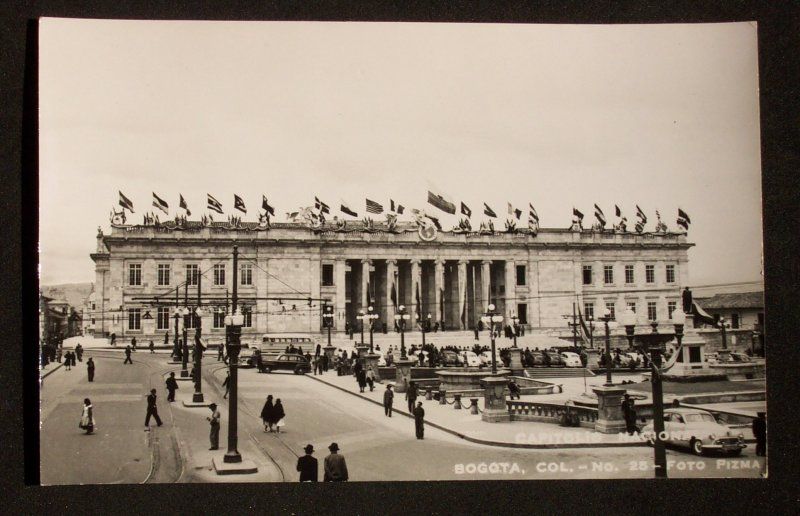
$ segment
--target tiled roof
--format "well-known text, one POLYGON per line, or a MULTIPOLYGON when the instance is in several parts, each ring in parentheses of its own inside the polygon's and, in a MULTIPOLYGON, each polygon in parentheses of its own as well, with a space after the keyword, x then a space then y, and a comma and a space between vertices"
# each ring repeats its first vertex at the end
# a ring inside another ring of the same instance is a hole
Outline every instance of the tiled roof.
POLYGON ((764 308, 764 294, 762 290, 758 292, 734 293, 717 294, 712 297, 704 299, 697 299, 699 305, 707 310, 757 308, 764 308))

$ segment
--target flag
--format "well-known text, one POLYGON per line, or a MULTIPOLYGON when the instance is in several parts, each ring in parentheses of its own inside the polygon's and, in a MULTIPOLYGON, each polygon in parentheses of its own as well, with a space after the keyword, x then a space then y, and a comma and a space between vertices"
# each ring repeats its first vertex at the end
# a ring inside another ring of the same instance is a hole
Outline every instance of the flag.
POLYGON ((496 218, 497 216, 495 212, 484 202, 484 213, 486 216, 496 218))
POLYGON ((584 216, 584 214, 575 208, 573 206, 573 216, 578 218, 578 219, 582 220, 584 216))
POLYGON ((596 204, 594 204, 595 212, 595 216, 602 226, 606 226, 606 220, 603 212, 601 208, 596 204))
POLYGON ((393 307, 396 309, 398 303, 397 296, 397 289, 394 280, 392 282, 391 294, 391 299, 393 307))
POLYGON ((687 213, 682 210, 683 209, 678 208, 678 217, 684 219, 689 225, 691 222, 690 218, 687 213))
POLYGON ((153 206, 161 210, 166 214, 168 214, 168 204, 164 200, 159 197, 153 191, 153 206))
POLYGON ((214 198, 211 194, 207 194, 207 201, 208 203, 207 208, 218 213, 223 214, 222 206, 220 202, 214 198))
POLYGON ((131 211, 131 213, 134 213, 133 205, 131 201, 120 191, 119 192, 119 205, 124 208, 123 209, 123 214, 125 209, 127 209, 131 211))
POLYGON ((689 226, 688 222, 684 219, 680 218, 678 218, 676 222, 677 224, 678 225, 684 228, 684 230, 688 231, 688 226, 689 226))
POLYGON ((621 217, 622 215, 621 209, 617 206, 619 205, 615 205, 615 213, 616 217, 621 217))
POLYGON ((444 199, 441 195, 428 191, 428 203, 447 213, 451 214, 455 214, 456 209, 454 203, 448 201, 444 199))
POLYGON ((710 315, 704 310, 696 302, 692 302, 692 312, 696 317, 696 321, 700 321, 701 323, 710 325, 715 326, 717 321, 714 317, 710 315))
POLYGON ((404 210, 405 209, 403 205, 399 205, 398 203, 397 210, 397 214, 403 214, 404 210))
POLYGON ((539 218, 537 213, 535 209, 532 204, 529 203, 529 222, 534 220, 537 224, 539 222, 539 218))
POLYGON ((366 198, 366 211, 375 214, 379 214, 383 212, 383 206, 376 202, 366 198))
POLYGON ((462 214, 469 218, 471 217, 471 209, 463 202, 461 202, 460 205, 461 211, 460 209, 461 213, 462 214))
POLYGON ((521 216, 522 212, 523 211, 519 209, 515 209, 514 211, 514 215, 515 215, 517 220, 519 220, 521 216))
POLYGON ((438 219, 429 215, 425 214, 425 216, 433 222, 437 229, 441 231, 442 229, 442 227, 438 219))
POLYGON ((439 319, 441 323, 442 329, 443 331, 444 327, 445 317, 444 300, 444 297, 445 293, 444 288, 440 288, 440 315, 439 319))
POLYGON ((467 327, 466 321, 467 299, 467 290, 468 289, 464 288, 464 299, 462 307, 461 316, 461 323, 463 328, 466 329, 467 327))
POLYGON ((330 209, 328 205, 320 200, 315 196, 315 205, 316 209, 317 209, 324 213, 330 213, 330 209))
POLYGON ((578 330, 579 328, 579 333, 584 344, 585 345, 589 343, 590 341, 589 335, 590 331, 586 322, 582 315, 580 307, 577 308, 578 313, 579 325, 578 330))
POLYGON ((421 317, 421 304, 420 285, 420 281, 418 281, 416 285, 417 286, 416 293, 416 305, 415 309, 416 319, 419 321, 421 317))
POLYGON ((268 201, 266 197, 262 193, 262 207, 265 211, 273 216, 275 215, 275 212, 273 207, 268 204, 268 201))
POLYGON ((246 213, 247 211, 245 204, 241 197, 235 194, 234 195, 234 209, 244 212, 242 213, 246 213))
POLYGON ((357 213, 351 209, 349 207, 346 203, 342 202, 340 206, 340 211, 353 217, 358 217, 357 213))
POLYGON ((647 221, 647 217, 638 205, 636 205, 637 213, 636 213, 638 217, 642 220, 642 223, 646 223, 647 221))
POLYGON ((183 195, 179 194, 179 199, 180 197, 179 203, 179 207, 185 210, 186 210, 186 212, 187 216, 191 216, 191 213, 185 200, 182 196, 183 195))

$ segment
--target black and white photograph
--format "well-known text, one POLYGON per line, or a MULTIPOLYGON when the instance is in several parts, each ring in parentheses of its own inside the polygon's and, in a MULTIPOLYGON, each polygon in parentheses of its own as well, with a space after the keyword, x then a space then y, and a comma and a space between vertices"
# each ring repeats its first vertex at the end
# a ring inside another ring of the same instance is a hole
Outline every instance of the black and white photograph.
POLYGON ((39 466, 41 485, 437 481, 471 481, 762 478, 768 477, 766 360, 758 30, 756 22, 604 25, 578 24, 133 20, 42 18, 38 22, 39 466))

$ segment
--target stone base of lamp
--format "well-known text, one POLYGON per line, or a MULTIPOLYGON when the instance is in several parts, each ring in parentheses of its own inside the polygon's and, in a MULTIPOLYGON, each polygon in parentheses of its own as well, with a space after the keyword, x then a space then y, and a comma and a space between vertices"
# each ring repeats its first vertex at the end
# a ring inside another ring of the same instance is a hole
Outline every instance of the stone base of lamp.
POLYGON ((396 377, 395 392, 400 393, 406 392, 411 380, 411 366, 416 363, 416 361, 407 359, 399 359, 395 361, 396 371, 396 377))
POLYGON ((367 345, 360 345, 360 344, 355 346, 356 352, 357 350, 357 355, 359 359, 362 359, 368 354, 369 350, 369 346, 367 345))
POLYGON ((372 353, 368 353, 364 358, 365 364, 365 371, 372 370, 375 376, 375 380, 380 382, 381 378, 378 366, 380 355, 372 353))
POLYGON ((482 379, 481 384, 484 389, 484 409, 481 417, 483 421, 494 423, 497 422, 506 422, 511 420, 506 402, 505 391, 509 380, 504 376, 490 376, 482 379))
POLYGON ((224 462, 224 456, 213 456, 212 462, 215 472, 219 475, 246 474, 253 474, 258 472, 258 468, 254 462, 250 460, 244 459, 240 462, 234 463, 228 463, 224 462))
POLYGON ((598 369, 600 366, 600 359, 601 353, 599 349, 593 348, 586 348, 583 350, 585 353, 587 358, 587 362, 585 367, 589 369, 598 369))
POLYGON ((196 408, 206 408, 210 406, 211 402, 203 399, 196 401, 195 397, 193 397, 192 401, 188 401, 184 400, 181 404, 185 407, 196 408))
POLYGON ((190 373, 188 369, 182 369, 180 372, 180 377, 183 378, 188 378, 190 375, 190 373))
POLYGON ((510 355, 510 360, 508 369, 510 369, 512 375, 517 376, 523 375, 524 369, 522 362, 522 350, 517 347, 512 347, 507 349, 510 355))
POLYGON ((623 396, 626 392, 626 389, 615 386, 600 386, 591 388, 597 396, 598 404, 598 418, 595 425, 595 430, 602 433, 612 434, 626 431, 626 426, 623 415, 622 408, 622 402, 623 396))

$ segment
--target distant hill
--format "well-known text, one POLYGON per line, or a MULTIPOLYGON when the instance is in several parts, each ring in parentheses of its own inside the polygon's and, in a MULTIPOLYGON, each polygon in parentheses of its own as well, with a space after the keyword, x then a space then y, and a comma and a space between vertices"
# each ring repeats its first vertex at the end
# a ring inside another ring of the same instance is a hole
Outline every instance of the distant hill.
POLYGON ((41 288, 43 295, 58 300, 64 300, 72 307, 80 310, 93 290, 94 283, 77 283, 54 285, 42 285, 41 288))

